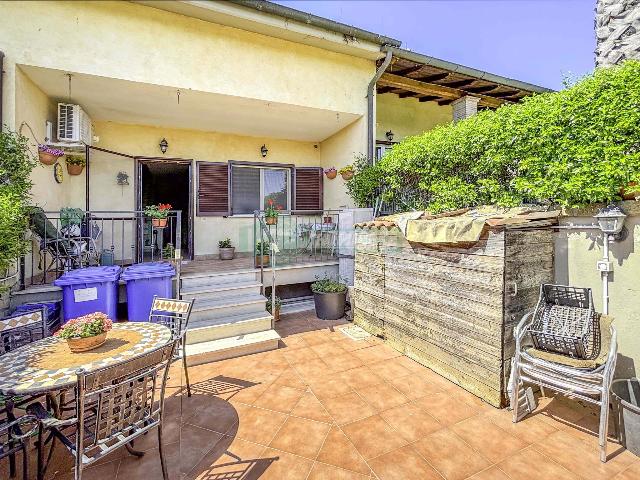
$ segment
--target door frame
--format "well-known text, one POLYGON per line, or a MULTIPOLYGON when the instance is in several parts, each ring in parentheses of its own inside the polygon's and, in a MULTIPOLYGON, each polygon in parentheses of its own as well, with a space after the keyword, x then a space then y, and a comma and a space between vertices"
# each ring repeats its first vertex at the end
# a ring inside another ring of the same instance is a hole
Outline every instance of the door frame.
MULTIPOLYGON (((157 157, 134 156, 135 168, 135 178, 134 182, 136 209, 140 211, 143 209, 142 204, 142 165, 153 163, 170 163, 188 165, 189 169, 188 176, 189 202, 187 242, 188 250, 188 256, 185 257, 184 252, 182 252, 182 259, 193 260, 194 256, 194 196, 193 192, 194 176, 194 159, 157 157)), ((137 245, 140 239, 137 239, 137 245)))

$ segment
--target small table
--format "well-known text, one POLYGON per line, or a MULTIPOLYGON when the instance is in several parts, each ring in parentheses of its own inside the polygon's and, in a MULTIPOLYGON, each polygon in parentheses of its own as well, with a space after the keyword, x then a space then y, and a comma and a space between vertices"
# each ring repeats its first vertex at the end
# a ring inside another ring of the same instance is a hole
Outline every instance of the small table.
POLYGON ((77 381, 76 371, 81 368, 89 371, 119 363, 148 352, 165 344, 171 339, 171 331, 163 325, 145 322, 114 323, 105 343, 96 349, 87 352, 77 353, 70 352, 65 340, 57 337, 49 337, 17 349, 2 356, 0 363, 0 393, 8 396, 12 395, 35 396, 47 393, 67 390, 74 387, 77 381))

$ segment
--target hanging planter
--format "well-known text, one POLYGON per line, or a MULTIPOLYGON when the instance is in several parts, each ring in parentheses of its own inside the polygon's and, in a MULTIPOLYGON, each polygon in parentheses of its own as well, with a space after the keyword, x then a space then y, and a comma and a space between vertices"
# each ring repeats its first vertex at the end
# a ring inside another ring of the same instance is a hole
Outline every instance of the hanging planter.
POLYGON ((327 178, 330 179, 335 179, 337 175, 337 171, 335 167, 331 167, 329 168, 324 170, 324 172, 327 178))
POLYGON ((634 200, 638 197, 640 197, 640 187, 638 187, 638 182, 632 181, 625 186, 620 189, 619 195, 625 200, 634 200))
POLYGON ((49 146, 45 144, 38 144, 38 150, 39 160, 42 164, 47 165, 51 165, 55 164, 60 157, 64 156, 64 151, 49 146))
POLYGON ((277 225, 278 222, 279 210, 282 210, 282 206, 279 205, 275 206, 273 200, 269 198, 267 207, 264 214, 266 225, 277 225))
POLYGON ((351 165, 347 165, 338 171, 342 177, 345 181, 351 180, 353 178, 354 174, 353 166, 351 165))
POLYGON ((86 160, 84 156, 74 155, 72 156, 68 156, 65 158, 67 169, 69 175, 80 175, 82 172, 86 164, 86 160))

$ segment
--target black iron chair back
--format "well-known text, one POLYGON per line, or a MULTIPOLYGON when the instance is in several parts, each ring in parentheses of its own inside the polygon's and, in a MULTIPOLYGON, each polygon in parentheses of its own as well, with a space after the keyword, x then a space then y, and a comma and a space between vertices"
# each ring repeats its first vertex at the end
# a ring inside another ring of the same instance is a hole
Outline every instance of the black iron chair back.
POLYGON ((45 312, 43 308, 32 312, 15 314, 0 320, 0 356, 10 351, 46 337, 50 334, 45 318, 45 312))

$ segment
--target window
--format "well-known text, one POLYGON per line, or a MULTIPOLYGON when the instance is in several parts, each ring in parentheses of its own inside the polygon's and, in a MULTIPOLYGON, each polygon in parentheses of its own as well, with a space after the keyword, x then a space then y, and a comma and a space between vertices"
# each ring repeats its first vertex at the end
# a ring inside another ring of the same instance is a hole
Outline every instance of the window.
POLYGON ((274 205, 280 206, 282 210, 291 210, 290 197, 291 169, 287 168, 242 166, 233 165, 231 174, 232 202, 231 201, 233 215, 246 214, 251 214, 256 210, 264 210, 268 204, 269 200, 273 201, 274 205))

